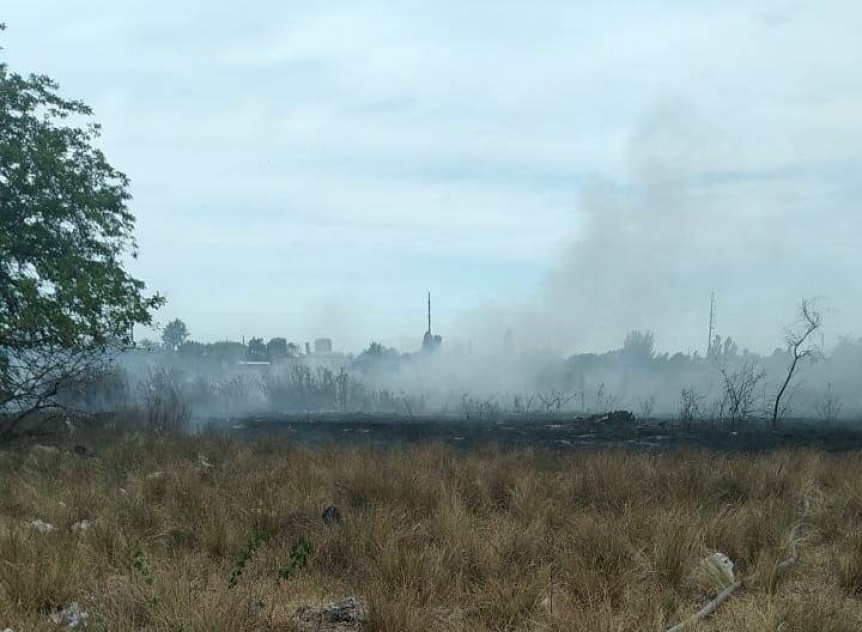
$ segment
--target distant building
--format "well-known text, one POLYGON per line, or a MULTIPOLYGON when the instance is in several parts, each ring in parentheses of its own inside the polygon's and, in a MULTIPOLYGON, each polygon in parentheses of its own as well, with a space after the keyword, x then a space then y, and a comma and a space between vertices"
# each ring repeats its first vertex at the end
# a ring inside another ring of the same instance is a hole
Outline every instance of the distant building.
POLYGON ((424 334, 422 346, 423 351, 429 352, 437 350, 442 344, 442 336, 438 335, 433 335, 429 330, 424 334))
POLYGON ((427 315, 427 319, 428 328, 423 337, 422 348, 423 352, 433 352, 440 348, 442 344, 442 336, 432 334, 431 323, 431 297, 429 291, 428 296, 428 301, 427 305, 428 309, 427 315))
POLYGON ((332 339, 328 338, 319 338, 314 340, 313 347, 309 343, 305 343, 306 353, 299 360, 303 363, 310 366, 324 366, 335 369, 349 365, 349 359, 344 353, 333 351, 333 346, 332 339))

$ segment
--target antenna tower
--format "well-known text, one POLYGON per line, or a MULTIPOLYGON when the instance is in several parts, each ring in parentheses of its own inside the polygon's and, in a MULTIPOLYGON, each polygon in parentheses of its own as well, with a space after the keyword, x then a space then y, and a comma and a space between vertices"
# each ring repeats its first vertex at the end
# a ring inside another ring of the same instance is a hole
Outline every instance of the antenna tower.
POLYGON ((711 356, 713 345, 714 324, 715 318, 715 300, 714 291, 711 294, 710 310, 709 325, 709 334, 707 350, 707 357, 711 356))
POLYGON ((431 330, 431 299, 430 290, 427 295, 427 300, 428 322, 428 328, 427 330, 430 334, 431 330))

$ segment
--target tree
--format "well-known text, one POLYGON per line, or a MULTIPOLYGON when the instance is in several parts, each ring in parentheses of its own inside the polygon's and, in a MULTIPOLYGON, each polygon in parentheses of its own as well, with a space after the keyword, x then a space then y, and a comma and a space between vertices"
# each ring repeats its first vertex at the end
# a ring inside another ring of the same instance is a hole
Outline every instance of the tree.
POLYGON ((162 334, 162 340, 165 348, 171 351, 175 351, 185 342, 189 335, 187 327, 185 323, 179 319, 175 319, 167 324, 164 328, 162 334))
POLYGON ((367 348, 357 356, 353 363, 355 367, 363 371, 375 369, 379 369, 385 366, 391 368, 397 363, 399 356, 398 351, 394 348, 387 347, 381 343, 372 341, 367 348))
POLYGON ((246 351, 245 347, 241 342, 227 341, 220 341, 208 345, 207 350, 207 357, 213 361, 231 365, 244 359, 246 351))
POLYGON ((286 339, 282 337, 274 337, 266 344, 268 355, 272 361, 284 360, 288 355, 288 344, 286 339))
POLYGON ((721 338, 719 335, 715 335, 707 351, 707 357, 708 359, 716 361, 720 359, 722 342, 721 344, 721 338))
POLYGON ((641 364, 647 364, 653 360, 655 354, 654 347, 654 336, 653 332, 649 331, 642 332, 638 330, 633 330, 627 334, 621 353, 622 357, 631 362, 641 364))
POLYGON ((158 351, 159 345, 157 341, 145 338, 136 343, 136 347, 142 350, 149 352, 158 351))
POLYGON ((71 122, 92 117, 91 109, 80 101, 66 100, 58 95, 58 85, 45 75, 21 76, 0 62, 0 413, 5 413, 5 427, 0 430, 0 438, 10 435, 19 421, 29 413, 55 405, 58 392, 86 376, 97 365, 107 360, 109 353, 129 343, 134 324, 151 324, 152 312, 165 302, 159 295, 145 296, 145 284, 125 272, 124 258, 138 254, 133 234, 134 217, 129 210, 128 178, 109 164, 94 144, 99 135, 99 126, 92 122, 78 128, 71 122))
POLYGON ((247 359, 251 361, 265 361, 269 360, 269 355, 267 347, 262 338, 251 338, 248 343, 247 350, 247 359))
POLYGON ((803 299, 798 308, 798 315, 796 324, 786 329, 785 334, 789 363, 786 376, 776 395, 771 418, 771 430, 777 430, 780 413, 781 402, 801 360, 807 360, 813 363, 822 358, 822 340, 812 340, 822 327, 822 316, 813 299, 803 299))
POLYGON ((207 345, 199 342, 186 340, 176 348, 178 356, 185 360, 199 360, 203 358, 207 355, 207 345))
POLYGON ((720 336, 716 334, 708 352, 708 358, 715 362, 727 362, 735 359, 738 354, 738 345, 729 337, 725 338, 723 342, 720 336))
POLYGON ((731 337, 728 337, 724 340, 722 353, 725 359, 733 359, 737 356, 738 352, 738 345, 733 341, 731 337))

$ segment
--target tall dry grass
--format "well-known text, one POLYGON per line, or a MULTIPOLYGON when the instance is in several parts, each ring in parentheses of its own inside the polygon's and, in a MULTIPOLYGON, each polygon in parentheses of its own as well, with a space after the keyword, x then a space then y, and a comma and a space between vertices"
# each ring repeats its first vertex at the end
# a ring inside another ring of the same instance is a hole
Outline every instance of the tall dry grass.
POLYGON ((64 447, 57 455, 20 445, 0 455, 0 625, 28 631, 55 630, 46 613, 77 600, 89 614, 89 630, 291 631, 291 615, 299 605, 356 594, 370 604, 369 631, 447 630, 652 631, 665 629, 702 605, 712 595, 692 579, 692 570, 707 553, 721 550, 733 559, 746 585, 701 630, 767 631, 862 630, 862 459, 859 454, 828 455, 814 451, 782 452, 756 456, 689 450, 657 455, 608 450, 553 453, 485 448, 466 455, 436 444, 406 449, 334 448, 312 451, 280 440, 238 443, 216 436, 183 438, 128 432, 91 440, 98 457, 82 459, 64 447), (805 497, 811 504, 797 543, 801 559, 787 570, 779 566, 790 550, 790 530, 805 497), (333 502, 344 516, 341 524, 325 525, 320 511, 333 502), (26 524, 37 518, 57 527, 41 534, 26 524), (303 541, 313 547, 306 560, 295 561, 303 541))

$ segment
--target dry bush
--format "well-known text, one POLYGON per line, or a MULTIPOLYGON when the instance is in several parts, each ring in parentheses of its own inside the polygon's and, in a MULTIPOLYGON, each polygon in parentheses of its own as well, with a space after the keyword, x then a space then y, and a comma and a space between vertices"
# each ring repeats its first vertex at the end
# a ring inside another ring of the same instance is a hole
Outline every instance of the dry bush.
POLYGON ((844 549, 836 554, 836 572, 840 586, 850 596, 862 596, 862 528, 857 526, 847 536, 844 549))
POLYGON ((191 417, 191 408, 184 387, 185 377, 178 367, 160 366, 151 369, 145 379, 140 382, 139 387, 145 422, 149 428, 158 433, 175 433, 185 429, 191 417))

